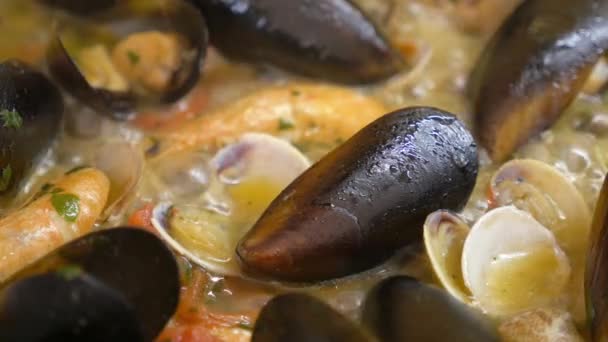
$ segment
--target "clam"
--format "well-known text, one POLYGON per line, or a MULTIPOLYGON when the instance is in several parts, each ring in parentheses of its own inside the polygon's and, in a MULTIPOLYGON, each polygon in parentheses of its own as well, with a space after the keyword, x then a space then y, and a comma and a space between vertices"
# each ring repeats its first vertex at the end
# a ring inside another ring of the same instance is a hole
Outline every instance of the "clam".
POLYGON ((303 75, 347 83, 367 83, 380 80, 396 73, 403 65, 402 59, 387 39, 366 15, 351 0, 287 0, 255 1, 193 0, 207 19, 212 42, 222 53, 231 58, 257 63, 270 64, 303 75))
POLYGON ((501 317, 507 316, 523 310, 553 305, 559 305, 564 295, 564 290, 570 280, 571 268, 569 260, 551 231, 536 221, 531 215, 512 206, 506 206, 488 212, 476 222, 465 241, 462 252, 462 272, 465 283, 478 305, 491 315, 501 317))
POLYGON ((525 160, 513 160, 503 165, 493 176, 490 187, 490 196, 493 204, 499 206, 512 205, 531 214, 542 225, 552 231, 560 246, 570 259, 572 266, 572 292, 577 294, 573 304, 573 310, 577 321, 583 321, 585 316, 583 290, 584 266, 589 243, 589 235, 591 213, 581 194, 567 178, 557 170, 549 165, 539 161, 525 160))
POLYGON ((310 163, 304 155, 286 141, 266 134, 254 133, 246 133, 237 141, 221 149, 210 162, 212 174, 209 187, 202 197, 202 204, 175 205, 166 202, 158 204, 153 212, 153 225, 163 238, 178 252, 209 271, 221 274, 235 275, 240 273, 234 252, 237 243, 244 233, 259 217, 268 204, 292 181, 309 167, 310 163), (227 219, 225 210, 233 213, 233 221, 227 219))
POLYGON ((92 233, 61 247, 9 279, 0 286, 0 339, 13 341, 74 340, 105 341, 115 339, 135 341, 150 341, 154 339, 177 308, 180 286, 177 264, 170 250, 154 235, 143 230, 127 228, 116 228, 92 233))
POLYGON ((207 33, 204 19, 196 9, 184 1, 159 1, 149 8, 140 9, 135 6, 129 6, 129 2, 118 4, 96 15, 88 16, 84 18, 63 16, 47 51, 47 61, 52 75, 71 95, 91 108, 114 119, 126 119, 140 105, 170 103, 180 98, 190 90, 198 79, 200 66, 205 56, 207 45, 207 33))
POLYGON ((375 340, 356 325, 321 301, 309 295, 292 293, 274 297, 261 311, 255 325, 251 342, 275 342, 289 341, 293 342, 318 341, 337 341, 370 342, 375 340))
POLYGON ((470 231, 470 227, 457 216, 454 214, 444 210, 440 210, 433 213, 428 216, 424 225, 424 241, 426 250, 434 271, 443 287, 453 296, 465 303, 471 303, 471 295, 468 289, 466 288, 462 274, 461 261, 464 243, 470 231))
POLYGON ((608 268, 608 236, 608 176, 604 182, 594 213, 591 237, 591 247, 588 255, 585 276, 585 294, 588 317, 592 341, 608 341, 608 272, 605 272, 608 268))
POLYGON ((487 149, 492 159, 499 161, 506 159, 513 151, 533 136, 553 123, 581 90, 596 63, 605 52, 608 45, 608 2, 595 0, 529 0, 523 2, 510 16, 487 45, 473 73, 470 91, 476 114, 476 133, 481 145, 487 149))
POLYGON ((414 341, 500 341, 499 336, 493 324, 478 311, 462 303, 440 289, 423 283, 414 278, 406 276, 395 276, 382 281, 371 290, 364 303, 362 317, 363 324, 372 332, 376 334, 381 342, 414 341))
POLYGON ((59 91, 43 74, 31 67, 16 60, 9 60, 0 63, 0 208, 8 206, 11 202, 23 181, 30 174, 40 158, 49 150, 59 131, 63 115, 63 100, 59 91))
POLYGON ((473 139, 462 123, 450 114, 434 108, 413 107, 386 114, 360 131, 309 169, 294 181, 273 201, 253 227, 238 244, 237 253, 244 269, 251 274, 292 281, 312 281, 340 277, 370 268, 387 259, 399 249, 421 241, 423 223, 429 213, 442 208, 458 210, 465 204, 475 183, 478 165, 476 147, 473 139))

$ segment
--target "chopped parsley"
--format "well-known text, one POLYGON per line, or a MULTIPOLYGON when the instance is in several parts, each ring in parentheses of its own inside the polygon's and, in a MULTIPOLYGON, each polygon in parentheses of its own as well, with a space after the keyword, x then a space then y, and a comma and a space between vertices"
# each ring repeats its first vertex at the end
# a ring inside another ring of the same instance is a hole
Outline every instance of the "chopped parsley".
POLYGON ((52 205, 59 215, 63 217, 66 221, 71 222, 75 222, 80 212, 79 199, 76 195, 65 193, 60 192, 60 188, 58 192, 51 191, 51 203, 52 205))
POLYGON ((127 52, 127 56, 132 65, 136 65, 139 63, 140 59, 140 55, 134 51, 132 50, 128 50, 127 52))
POLYGON ((291 92, 292 96, 300 96, 301 94, 302 93, 298 90, 292 90, 291 92))
POLYGON ((293 122, 289 120, 284 118, 280 118, 278 124, 278 129, 282 131, 282 130, 286 130, 293 129, 295 126, 293 122))
POLYGON ((63 266, 55 271, 66 280, 71 280, 79 276, 83 271, 78 265, 70 264, 63 266))
POLYGON ((3 123, 3 127, 8 128, 13 128, 18 129, 22 127, 23 121, 22 117, 20 113, 14 110, 12 111, 7 110, 4 110, 0 111, 0 118, 2 119, 3 123))
POLYGON ((4 191, 8 189, 10 185, 12 177, 12 169, 10 165, 8 165, 2 169, 2 171, 0 175, 0 191, 4 191))

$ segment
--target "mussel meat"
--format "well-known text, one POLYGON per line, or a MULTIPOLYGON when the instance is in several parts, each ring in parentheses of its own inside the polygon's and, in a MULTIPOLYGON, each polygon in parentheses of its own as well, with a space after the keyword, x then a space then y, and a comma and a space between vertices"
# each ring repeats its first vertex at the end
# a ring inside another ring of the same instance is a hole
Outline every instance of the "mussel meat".
POLYGON ((349 0, 293 0, 289 1, 275 0, 246 1, 241 0, 190 0, 200 8, 208 22, 212 44, 228 57, 258 63, 268 63, 303 75, 347 83, 367 83, 380 80, 396 73, 403 65, 402 59, 387 39, 356 5, 349 0))
POLYGON ((309 295, 294 293, 290 293, 275 297, 262 309, 255 325, 251 342, 275 342, 289 341, 293 342, 320 341, 335 341, 368 342, 375 340, 346 318, 321 301, 309 295))
POLYGON ((370 292, 364 303, 362 316, 363 324, 378 336, 382 342, 413 341, 500 341, 496 328, 481 313, 451 297, 448 293, 407 276, 396 276, 387 279, 375 286, 370 292))
POLYGON ((8 341, 37 341, 58 338, 62 340, 83 340, 104 341, 116 336, 131 341, 150 341, 155 338, 175 311, 178 303, 180 285, 177 264, 170 250, 154 235, 143 230, 124 227, 95 232, 65 245, 18 273, 0 286, 0 339, 8 341))
POLYGON ((387 114, 364 128, 297 178, 273 201, 258 221, 239 243, 237 253, 245 270, 252 273, 292 281, 310 281, 340 277, 367 269, 385 260, 401 248, 422 240, 422 226, 428 214, 439 209, 459 210, 466 203, 475 183, 478 167, 476 145, 471 135, 456 117, 438 109, 423 107, 412 107, 387 114))
POLYGON ((596 63, 608 47, 608 2, 599 0, 528 0, 523 2, 506 21, 488 44, 473 72, 470 90, 476 117, 476 131, 480 144, 487 149, 492 159, 499 161, 506 159, 515 149, 524 143, 532 136, 551 125, 578 94, 596 63))
POLYGON ((58 134, 63 115, 64 108, 62 96, 58 89, 41 73, 33 68, 17 60, 9 60, 0 63, 0 208, 4 207, 10 203, 24 178, 31 172, 36 165, 38 159, 48 151, 58 134))
POLYGON ((128 2, 111 7, 100 15, 83 18, 68 17, 61 21, 47 51, 47 61, 52 75, 67 91, 80 101, 97 111, 114 119, 126 119, 141 105, 170 103, 180 98, 190 90, 199 78, 200 68, 206 55, 207 43, 207 34, 205 21, 197 9, 184 1, 159 1, 150 9, 131 8, 128 2), (86 45, 77 39, 87 34, 86 45))

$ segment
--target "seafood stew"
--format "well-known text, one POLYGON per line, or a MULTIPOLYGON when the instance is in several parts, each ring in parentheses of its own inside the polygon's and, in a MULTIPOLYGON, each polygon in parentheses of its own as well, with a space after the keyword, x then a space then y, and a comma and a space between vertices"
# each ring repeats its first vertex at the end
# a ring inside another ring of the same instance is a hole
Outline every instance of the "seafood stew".
POLYGON ((0 0, 0 257, 0 341, 446 341, 608 341, 608 75, 608 0, 139 0, 0 0))

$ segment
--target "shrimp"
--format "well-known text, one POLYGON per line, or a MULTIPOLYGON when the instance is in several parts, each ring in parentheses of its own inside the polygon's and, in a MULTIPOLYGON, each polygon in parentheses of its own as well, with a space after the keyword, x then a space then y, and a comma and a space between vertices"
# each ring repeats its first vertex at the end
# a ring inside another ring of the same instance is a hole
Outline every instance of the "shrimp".
POLYGON ((312 142, 333 145, 337 142, 346 140, 362 128, 387 112, 382 103, 350 89, 327 85, 316 85, 300 83, 293 83, 287 85, 271 87, 254 93, 214 112, 187 123, 180 128, 161 137, 161 149, 158 156, 169 154, 196 147, 218 148, 236 139, 243 134, 249 132, 260 132, 283 137, 294 143, 312 142))
POLYGON ((67 174, 59 179, 55 184, 46 184, 37 198, 23 208, 0 219, 0 283, 21 269, 62 245, 89 232, 105 206, 109 191, 110 183, 107 177, 101 171, 90 168, 86 168, 67 174))

